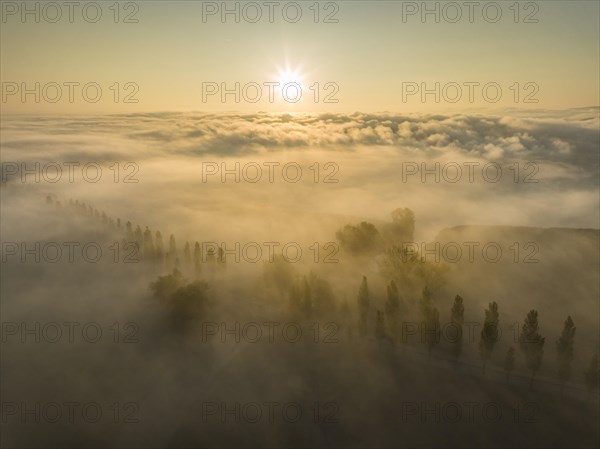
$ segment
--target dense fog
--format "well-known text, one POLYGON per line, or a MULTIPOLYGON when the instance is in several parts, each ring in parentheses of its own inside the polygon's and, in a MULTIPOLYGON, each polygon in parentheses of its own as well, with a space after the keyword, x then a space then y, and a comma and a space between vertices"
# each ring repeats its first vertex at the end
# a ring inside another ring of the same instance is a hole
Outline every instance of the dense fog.
POLYGON ((76 117, 3 116, 1 206, 2 446, 16 447, 595 447, 598 440, 598 370, 600 298, 598 108, 502 115, 290 114, 235 114, 165 113, 76 117))

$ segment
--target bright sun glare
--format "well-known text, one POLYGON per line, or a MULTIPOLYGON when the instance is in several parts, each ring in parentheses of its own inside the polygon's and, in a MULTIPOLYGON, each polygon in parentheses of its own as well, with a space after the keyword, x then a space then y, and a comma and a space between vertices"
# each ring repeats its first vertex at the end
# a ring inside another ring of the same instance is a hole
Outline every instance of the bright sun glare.
POLYGON ((288 67, 284 69, 279 69, 276 81, 279 83, 278 89, 282 89, 286 84, 292 83, 296 83, 303 87, 303 77, 298 69, 291 69, 288 67))

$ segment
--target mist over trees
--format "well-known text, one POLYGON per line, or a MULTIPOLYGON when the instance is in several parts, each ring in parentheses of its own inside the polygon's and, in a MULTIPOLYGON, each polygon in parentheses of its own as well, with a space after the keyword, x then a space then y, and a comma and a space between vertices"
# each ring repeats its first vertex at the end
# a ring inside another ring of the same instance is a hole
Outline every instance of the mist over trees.
MULTIPOLYGON (((409 405, 438 398, 487 401, 491 398, 505 408, 525 398, 546 401, 560 393, 569 402, 585 387, 591 399, 598 386, 598 357, 580 343, 582 325, 577 316, 577 343, 574 320, 569 315, 560 327, 532 308, 513 334, 507 315, 512 312, 521 314, 520 302, 509 303, 496 288, 492 298, 478 298, 464 293, 462 286, 449 281, 453 270, 465 270, 430 260, 404 244, 415 235, 415 215, 408 209, 395 209, 391 222, 379 224, 362 223, 334 228, 332 234, 340 243, 340 263, 329 265, 294 263, 279 253, 250 267, 238 263, 220 248, 205 245, 204 235, 182 234, 167 226, 159 226, 118 218, 79 201, 62 202, 49 198, 46 202, 52 210, 73 212, 99 242, 116 242, 135 263, 111 265, 116 273, 123 272, 127 281, 123 297, 139 297, 141 306, 138 318, 157 334, 133 358, 158 354, 165 358, 156 363, 167 379, 191 395, 217 391, 211 401, 233 388, 238 393, 248 390, 260 398, 294 401, 304 397, 333 397, 342 404, 350 403, 348 415, 372 400, 386 410, 373 419, 352 417, 343 432, 351 435, 361 418, 380 430, 375 421, 384 419, 386 429, 397 410, 384 405, 399 397, 409 405), (287 323, 303 329, 298 344, 271 344, 266 337, 256 343, 246 341, 242 330, 247 323, 260 327, 267 323, 278 323, 277 331, 287 323), (545 334, 556 336, 555 353, 544 359, 545 334), (236 333, 242 347, 231 352, 227 332, 236 333), (232 356, 239 353, 250 354, 239 363, 232 356), (198 378, 209 379, 213 383, 198 384, 198 378), (216 333, 206 335, 207 326, 216 333)), ((569 418, 552 408, 558 422, 569 418)), ((185 427, 188 435, 194 434, 195 422, 185 427)), ((410 437, 411 444, 420 442, 420 432, 410 437)), ((335 430, 318 430, 329 438, 335 430)), ((526 294, 520 300, 529 309, 526 294)), ((186 393, 176 398, 185 404, 186 393)), ((456 428, 450 423, 447 432, 456 428)))

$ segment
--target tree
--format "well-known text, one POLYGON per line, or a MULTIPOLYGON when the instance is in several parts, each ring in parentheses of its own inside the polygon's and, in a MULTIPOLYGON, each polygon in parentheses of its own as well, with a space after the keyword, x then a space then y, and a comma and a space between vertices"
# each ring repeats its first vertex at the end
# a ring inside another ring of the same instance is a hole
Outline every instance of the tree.
POLYGON ((126 240, 129 242, 134 242, 135 240, 134 234, 132 229, 132 225, 130 221, 127 221, 126 226, 126 240))
POLYGON ((366 222, 361 222, 357 227, 349 224, 336 232, 336 237, 339 242, 341 247, 352 254, 357 255, 367 253, 372 253, 380 248, 381 238, 379 233, 373 224, 366 222))
POLYGON ((263 264, 263 276, 264 280, 267 285, 274 285, 282 295, 285 291, 289 291, 294 282, 294 268, 291 262, 283 255, 274 255, 272 261, 265 261, 263 264))
POLYGON ((199 242, 196 241, 194 247, 194 271, 197 277, 198 276, 199 276, 201 272, 201 255, 200 246, 199 242))
POLYGON ((168 300, 175 290, 181 286, 183 281, 183 277, 181 273, 177 270, 173 270, 171 274, 163 276, 159 276, 157 280, 150 283, 150 288, 156 298, 160 301, 164 302, 168 300))
POLYGON ((392 222, 390 229, 394 240, 398 243, 414 242, 415 216, 413 210, 406 208, 398 208, 391 212, 392 222))
POLYGON ((382 311, 378 310, 377 309, 376 319, 375 334, 377 339, 381 340, 385 338, 386 338, 385 325, 384 313, 382 311))
POLYGON ((361 284, 359 288, 358 296, 357 300, 358 304, 359 318, 359 334, 361 337, 365 337, 367 333, 368 327, 368 323, 369 307, 370 303, 368 285, 366 276, 363 276, 361 284))
POLYGON ((162 258, 164 254, 164 249, 162 235, 159 230, 158 232, 157 230, 155 237, 156 251, 156 255, 158 259, 162 259, 162 258))
POLYGON ((592 358, 590 364, 588 368, 584 374, 585 383, 587 388, 590 393, 599 386, 600 380, 600 362, 599 358, 596 353, 592 358))
POLYGON ((432 349, 439 343, 440 337, 440 329, 439 312, 437 308, 433 305, 430 291, 426 286, 422 293, 422 297, 420 303, 420 309, 422 317, 421 330, 422 338, 425 334, 425 341, 427 345, 428 355, 431 356, 432 349))
POLYGON ((533 382, 536 371, 538 371, 541 365, 543 356, 543 347, 546 339, 538 333, 538 312, 532 309, 527 315, 520 334, 519 337, 519 342, 520 348, 524 355, 526 360, 526 366, 532 373, 530 384, 530 389, 533 385, 533 382))
POLYGON ((480 355, 483 362, 482 369, 482 373, 485 374, 486 365, 490 358, 498 338, 498 327, 499 319, 498 306, 496 302, 489 303, 489 308, 485 310, 485 316, 482 330, 480 334, 481 338, 479 346, 480 355))
POLYGON ((346 329, 346 333, 349 340, 352 340, 353 334, 353 327, 351 323, 351 312, 350 307, 344 295, 344 299, 341 304, 339 309, 340 313, 340 319, 342 324, 346 329))
POLYGON ((569 315, 564 323, 562 334, 556 342, 558 374, 558 378, 560 385, 561 393, 563 392, 565 383, 569 381, 571 374, 571 363, 573 359, 574 351, 574 338, 576 329, 572 319, 569 315))
POLYGON ((310 286, 305 276, 303 276, 300 290, 301 300, 301 308, 302 314, 304 318, 310 318, 312 315, 312 296, 310 286))
POLYGON ((308 277, 303 276, 301 280, 292 283, 289 289, 290 306, 292 314, 297 317, 301 317, 307 319, 311 317, 316 317, 331 316, 335 311, 336 305, 333 291, 328 281, 320 278, 311 272, 308 277))
POLYGON ((176 266, 175 263, 177 257, 176 242, 173 234, 171 234, 169 240, 169 250, 167 254, 166 253, 167 259, 167 266, 169 267, 176 266))
POLYGON ((201 319, 205 316, 209 303, 209 298, 208 293, 209 287, 207 283, 202 281, 196 281, 189 283, 183 278, 182 273, 175 268, 171 274, 164 276, 159 276, 157 280, 150 283, 150 288, 162 306, 167 309, 171 322, 174 328, 180 330, 185 330, 188 324, 195 320, 201 319))
POLYGON ((289 296, 290 306, 291 313, 293 317, 300 317, 302 313, 302 300, 300 290, 298 283, 293 283, 290 288, 289 296))
POLYGON ((185 328, 190 322, 202 319, 205 315, 209 300, 208 293, 209 287, 207 283, 203 281, 194 281, 175 290, 171 296, 169 304, 170 317, 174 325, 180 328, 185 328))
POLYGON ((312 308, 313 316, 320 317, 325 317, 332 316, 335 310, 336 302, 334 294, 330 284, 327 280, 319 278, 315 273, 310 273, 309 282, 311 290, 312 308))
POLYGON ((504 364, 504 368, 506 373, 506 378, 508 384, 509 380, 510 375, 514 368, 515 360, 515 350, 513 346, 509 347, 505 358, 504 364))
POLYGON ((147 226, 144 232, 144 239, 143 254, 145 258, 151 258, 155 255, 155 251, 153 241, 152 234, 149 228, 147 226))
POLYGON ((381 275, 388 279, 393 279, 398 285, 402 285, 404 295, 409 296, 416 296, 420 294, 425 285, 434 290, 439 288, 444 285, 446 272, 449 270, 447 264, 432 262, 422 257, 415 251, 410 251, 407 246, 392 246, 384 250, 382 257, 378 261, 381 275))
POLYGON ((176 257, 177 251, 176 246, 176 242, 173 234, 171 234, 169 240, 169 255, 174 258, 176 257))
POLYGON ((455 368, 459 357, 462 352, 463 337, 464 310, 463 299, 460 295, 456 295, 454 301, 451 311, 451 322, 453 326, 456 331, 456 336, 452 343, 453 343, 452 350, 452 354, 455 360, 455 368))
POLYGON ((217 261, 219 262, 218 266, 222 268, 225 268, 226 259, 223 248, 219 246, 217 256, 217 261))
POLYGON ((398 334, 399 314, 400 316, 401 302, 398 290, 396 283, 392 280, 387 288, 387 299, 385 305, 385 313, 389 320, 389 324, 392 336, 395 338, 398 334))
POLYGON ((143 249, 143 234, 140 226, 138 225, 137 224, 135 231, 134 238, 135 236, 135 241, 138 245, 139 250, 143 249))

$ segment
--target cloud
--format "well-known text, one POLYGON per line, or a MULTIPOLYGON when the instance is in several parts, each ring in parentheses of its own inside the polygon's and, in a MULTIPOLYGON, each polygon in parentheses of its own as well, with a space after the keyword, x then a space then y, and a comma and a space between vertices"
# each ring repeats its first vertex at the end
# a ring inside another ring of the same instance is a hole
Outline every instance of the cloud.
MULTIPOLYGON (((104 164, 132 161, 139 165, 140 185, 126 185, 128 191, 141 190, 134 198, 118 196, 123 184, 51 186, 76 199, 85 194, 122 211, 136 210, 135 202, 144 204, 143 210, 165 210, 185 223, 198 208, 222 212, 236 209, 281 210, 284 217, 291 201, 304 214, 309 213, 387 219, 390 210, 401 206, 414 208, 422 228, 434 233, 444 226, 472 222, 474 216, 482 223, 598 227, 597 213, 588 206, 598 202, 598 108, 559 111, 509 112, 503 115, 352 113, 298 114, 240 113, 215 114, 170 112, 79 117, 12 116, 2 120, 2 162, 92 161, 104 164), (264 176, 259 186, 250 183, 209 185, 201 183, 201 164, 206 161, 224 162, 233 167, 235 163, 277 161, 282 165, 293 160, 303 165, 303 183, 269 185, 264 176), (459 164, 464 172, 459 183, 435 182, 431 176, 422 184, 420 173, 403 182, 403 169, 406 162, 430 168, 437 164, 459 164), (309 167, 319 161, 322 179, 324 163, 333 162, 339 167, 338 184, 316 184, 308 181, 316 173, 309 167), (499 164, 503 175, 500 183, 482 181, 481 168, 490 163, 499 164), (474 183, 466 181, 468 163, 478 164, 474 183), (524 178, 539 180, 535 183, 523 183, 524 178)), ((18 183, 18 176, 12 176, 9 183, 18 183)))

